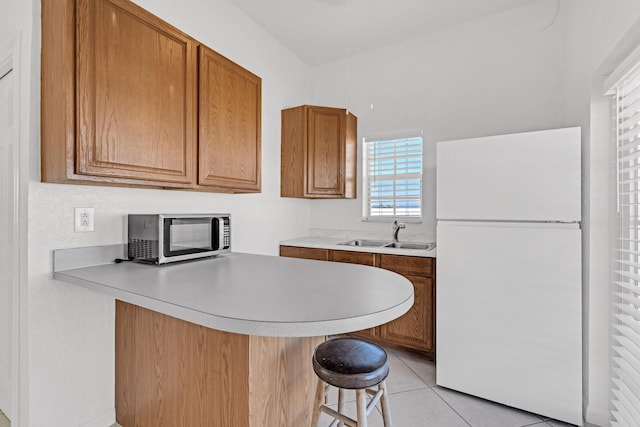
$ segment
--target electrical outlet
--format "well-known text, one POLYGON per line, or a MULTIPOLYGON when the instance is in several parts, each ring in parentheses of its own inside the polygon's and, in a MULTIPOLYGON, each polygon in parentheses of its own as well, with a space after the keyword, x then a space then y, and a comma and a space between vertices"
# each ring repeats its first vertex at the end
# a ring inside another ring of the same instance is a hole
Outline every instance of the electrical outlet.
POLYGON ((74 228, 75 232, 90 232, 94 231, 94 208, 75 208, 75 221, 74 228))

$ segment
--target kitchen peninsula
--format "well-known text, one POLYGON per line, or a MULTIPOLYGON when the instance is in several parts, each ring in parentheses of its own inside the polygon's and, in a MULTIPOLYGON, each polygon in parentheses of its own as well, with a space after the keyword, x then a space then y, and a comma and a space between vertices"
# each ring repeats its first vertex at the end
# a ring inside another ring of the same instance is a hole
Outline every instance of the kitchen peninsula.
POLYGON ((209 259, 159 266, 125 262, 116 265, 112 260, 124 252, 122 245, 104 247, 55 251, 53 278, 116 297, 116 419, 121 425, 158 426, 202 425, 213 426, 285 426, 308 425, 315 378, 310 363, 312 351, 327 335, 349 332, 386 323, 404 314, 413 305, 413 288, 408 280, 395 273, 365 266, 236 253, 209 259))

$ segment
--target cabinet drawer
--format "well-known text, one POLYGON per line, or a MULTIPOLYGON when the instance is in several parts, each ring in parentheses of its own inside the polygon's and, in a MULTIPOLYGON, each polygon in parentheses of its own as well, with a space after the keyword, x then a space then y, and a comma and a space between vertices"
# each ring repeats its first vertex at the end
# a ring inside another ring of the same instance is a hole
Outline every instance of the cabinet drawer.
POLYGON ((373 266, 375 265, 375 254, 371 253, 347 251, 333 250, 332 253, 332 261, 373 266))
POLYGON ((329 250, 325 249, 320 249, 300 247, 284 246, 280 246, 280 256, 298 258, 327 261, 329 258, 329 250))
POLYGON ((393 255, 383 254, 381 257, 381 268, 393 271, 405 275, 429 276, 433 276, 434 268, 434 260, 431 258, 393 255))

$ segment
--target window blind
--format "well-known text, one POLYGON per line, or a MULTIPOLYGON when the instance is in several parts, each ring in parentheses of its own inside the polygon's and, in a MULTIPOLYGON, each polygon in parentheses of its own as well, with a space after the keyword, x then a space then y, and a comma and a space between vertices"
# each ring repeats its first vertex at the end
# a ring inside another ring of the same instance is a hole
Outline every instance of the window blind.
POLYGON ((612 413, 614 420, 611 426, 640 426, 640 66, 636 66, 612 88, 615 99, 616 153, 617 161, 617 205, 618 217, 617 246, 614 256, 614 279, 612 289, 612 413))
POLYGON ((419 219, 422 215, 422 178, 423 142, 421 137, 410 137, 412 138, 391 139, 372 141, 365 141, 365 156, 366 170, 364 208, 364 217, 369 218, 412 218, 419 219))

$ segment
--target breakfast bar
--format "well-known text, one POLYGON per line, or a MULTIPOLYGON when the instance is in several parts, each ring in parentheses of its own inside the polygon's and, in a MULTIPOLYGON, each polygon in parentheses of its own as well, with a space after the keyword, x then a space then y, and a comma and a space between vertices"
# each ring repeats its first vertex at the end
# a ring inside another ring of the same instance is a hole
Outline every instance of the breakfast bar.
POLYGON ((315 378, 310 363, 313 350, 328 335, 350 332, 386 323, 404 314, 413 304, 413 287, 407 279, 393 272, 365 266, 238 253, 200 260, 159 266, 128 262, 113 263, 122 249, 116 246, 55 251, 53 278, 112 296, 116 299, 116 418, 121 426, 292 426, 309 425, 315 378))

